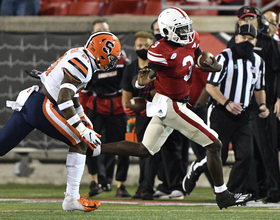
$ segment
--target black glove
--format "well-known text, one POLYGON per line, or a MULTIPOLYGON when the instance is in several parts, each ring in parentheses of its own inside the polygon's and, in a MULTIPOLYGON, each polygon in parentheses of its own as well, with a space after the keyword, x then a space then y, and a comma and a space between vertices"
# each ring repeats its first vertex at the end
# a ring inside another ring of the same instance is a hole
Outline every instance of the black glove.
POLYGON ((25 70, 26 73, 30 76, 37 79, 40 79, 40 75, 43 73, 35 69, 33 69, 29 71, 25 70))

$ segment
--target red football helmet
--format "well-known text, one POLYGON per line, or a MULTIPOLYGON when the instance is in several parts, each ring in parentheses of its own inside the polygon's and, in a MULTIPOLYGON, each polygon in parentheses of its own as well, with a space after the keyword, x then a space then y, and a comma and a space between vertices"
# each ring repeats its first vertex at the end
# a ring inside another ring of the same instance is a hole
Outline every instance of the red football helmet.
POLYGON ((115 66, 116 62, 120 59, 121 47, 120 41, 118 39, 114 34, 107 32, 99 32, 92 34, 84 47, 85 49, 91 57, 95 60, 97 65, 100 69, 105 70, 107 71, 115 66))

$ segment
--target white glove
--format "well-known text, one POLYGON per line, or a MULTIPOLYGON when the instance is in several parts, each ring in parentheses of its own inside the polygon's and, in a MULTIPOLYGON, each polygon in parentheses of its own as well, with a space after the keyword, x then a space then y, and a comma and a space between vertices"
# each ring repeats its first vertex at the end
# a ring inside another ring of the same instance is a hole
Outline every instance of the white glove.
POLYGON ((76 107, 76 111, 80 118, 87 128, 94 130, 93 129, 93 125, 91 121, 88 117, 84 112, 83 107, 80 105, 77 109, 76 107))
POLYGON ((93 125, 91 121, 85 113, 82 117, 80 117, 83 122, 84 120, 87 124, 86 125, 87 128, 93 129, 93 125))
POLYGON ((101 142, 99 138, 101 136, 94 131, 88 128, 87 128, 81 133, 80 133, 82 137, 84 137, 86 140, 95 145, 101 145, 101 142))
POLYGON ((101 145, 101 140, 99 138, 102 136, 100 135, 91 129, 87 128, 83 123, 80 123, 76 128, 82 137, 87 141, 92 144, 97 145, 95 146, 101 145))

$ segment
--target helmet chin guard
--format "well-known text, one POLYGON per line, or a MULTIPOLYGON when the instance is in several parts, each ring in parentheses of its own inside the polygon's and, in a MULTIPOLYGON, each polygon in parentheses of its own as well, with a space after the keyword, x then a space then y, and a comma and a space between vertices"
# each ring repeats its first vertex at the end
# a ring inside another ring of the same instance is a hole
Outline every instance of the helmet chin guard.
POLYGON ((167 40, 177 43, 183 46, 184 46, 193 42, 195 37, 195 33, 192 27, 192 21, 187 14, 187 13, 179 8, 173 7, 166 9, 163 11, 161 13, 158 17, 158 22, 161 35, 163 37, 167 38, 167 40))

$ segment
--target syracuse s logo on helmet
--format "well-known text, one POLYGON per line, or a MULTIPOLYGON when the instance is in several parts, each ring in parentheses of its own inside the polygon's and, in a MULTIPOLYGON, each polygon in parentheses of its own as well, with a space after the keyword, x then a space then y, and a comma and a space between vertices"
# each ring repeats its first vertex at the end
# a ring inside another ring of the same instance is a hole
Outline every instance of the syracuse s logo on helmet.
POLYGON ((107 54, 108 55, 110 55, 115 45, 114 46, 114 42, 108 40, 105 44, 106 45, 102 48, 103 52, 107 54))

